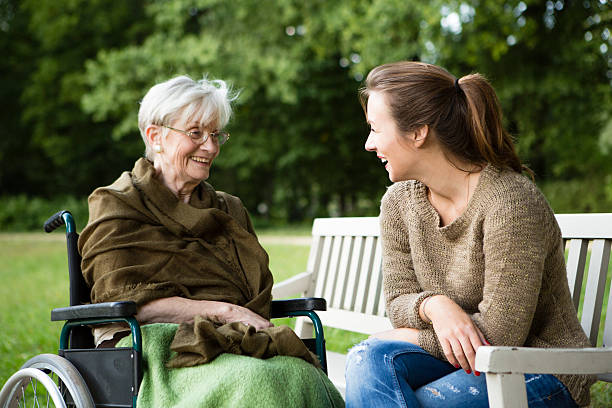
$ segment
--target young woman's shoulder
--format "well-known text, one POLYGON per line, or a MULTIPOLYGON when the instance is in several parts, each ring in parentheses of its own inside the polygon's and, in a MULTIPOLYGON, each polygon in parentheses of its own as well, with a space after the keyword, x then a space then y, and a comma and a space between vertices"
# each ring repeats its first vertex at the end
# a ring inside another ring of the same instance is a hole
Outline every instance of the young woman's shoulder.
POLYGON ((550 210, 549 204, 545 197, 532 180, 525 175, 506 169, 500 169, 489 166, 481 176, 481 192, 483 204, 489 207, 511 207, 524 206, 550 210))
POLYGON ((478 204, 482 212, 486 214, 485 218, 493 218, 511 220, 526 220, 530 219, 540 224, 542 228, 555 228, 556 223, 553 211, 544 195, 538 188, 531 179, 524 175, 510 170, 493 168, 488 168, 483 171, 481 190, 478 204))

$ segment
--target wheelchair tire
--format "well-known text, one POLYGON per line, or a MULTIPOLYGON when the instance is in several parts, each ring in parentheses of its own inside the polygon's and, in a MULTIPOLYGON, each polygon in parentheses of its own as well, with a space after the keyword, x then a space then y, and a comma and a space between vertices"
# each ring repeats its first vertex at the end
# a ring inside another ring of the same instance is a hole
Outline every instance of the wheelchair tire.
POLYGON ((94 408, 94 403, 86 384, 76 368, 67 360, 62 357, 51 354, 41 354, 29 360, 9 379, 0 392, 0 408, 9 408, 25 406, 50 406, 48 402, 52 401, 56 408, 66 407, 66 398, 69 394, 76 408, 94 408))

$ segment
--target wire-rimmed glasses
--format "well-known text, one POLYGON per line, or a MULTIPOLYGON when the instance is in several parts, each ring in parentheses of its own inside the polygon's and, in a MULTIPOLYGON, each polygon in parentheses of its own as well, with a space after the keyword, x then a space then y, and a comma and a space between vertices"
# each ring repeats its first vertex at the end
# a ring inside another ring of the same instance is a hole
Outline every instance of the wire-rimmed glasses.
POLYGON ((211 135, 213 137, 212 141, 219 145, 225 144, 229 139, 230 135, 228 132, 222 131, 206 132, 208 131, 187 131, 178 129, 165 125, 161 125, 161 126, 184 134, 188 136, 194 143, 198 144, 204 144, 208 139, 211 135))

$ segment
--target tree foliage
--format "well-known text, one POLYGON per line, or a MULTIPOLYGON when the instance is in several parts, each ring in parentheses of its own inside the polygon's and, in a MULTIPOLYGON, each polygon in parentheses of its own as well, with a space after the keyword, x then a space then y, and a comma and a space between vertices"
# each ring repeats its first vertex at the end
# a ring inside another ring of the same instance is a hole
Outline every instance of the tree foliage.
MULTIPOLYGON (((151 85, 179 74, 227 79, 241 93, 230 129, 232 136, 213 169, 211 180, 215 186, 241 196, 252 211, 269 209, 272 216, 293 220, 332 213, 376 213, 377 202, 389 183, 375 156, 362 150, 367 131, 356 93, 369 69, 384 62, 408 59, 436 63, 459 77, 477 70, 489 78, 498 91, 509 130, 516 136, 521 157, 535 170, 540 183, 599 178, 603 196, 612 197, 612 179, 605 178, 611 171, 612 137, 612 41, 610 37, 611 8, 608 0, 559 1, 511 0, 490 1, 347 0, 342 2, 281 0, 151 0, 147 1, 61 0, 1 0, 18 11, 2 19, 11 22, 0 41, 17 45, 0 68, 12 72, 15 83, 1 78, 11 99, 19 102, 9 112, 16 137, 2 138, 2 151, 17 152, 27 139, 27 152, 41 158, 35 165, 69 193, 82 193, 112 180, 144 150, 135 124, 139 101, 151 85), (33 64, 17 67, 16 59, 28 58, 33 64)), ((15 168, 15 157, 3 153, 2 168, 15 168)), ((35 188, 11 185, 10 192, 35 192, 35 188)), ((37 171, 28 171, 27 182, 43 180, 37 171)), ((0 172, 3 187, 12 178, 0 172)))

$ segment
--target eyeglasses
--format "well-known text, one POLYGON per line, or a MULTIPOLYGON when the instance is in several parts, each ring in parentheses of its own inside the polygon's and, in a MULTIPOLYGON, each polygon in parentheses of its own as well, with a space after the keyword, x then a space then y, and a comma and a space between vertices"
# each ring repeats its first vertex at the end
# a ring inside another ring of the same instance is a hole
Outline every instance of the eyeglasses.
POLYGON ((229 140, 230 136, 229 132, 221 131, 208 132, 196 131, 187 131, 178 129, 165 125, 161 125, 161 126, 184 134, 188 136, 194 143, 198 144, 204 144, 208 139, 211 135, 215 144, 221 145, 225 144, 229 140))

